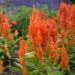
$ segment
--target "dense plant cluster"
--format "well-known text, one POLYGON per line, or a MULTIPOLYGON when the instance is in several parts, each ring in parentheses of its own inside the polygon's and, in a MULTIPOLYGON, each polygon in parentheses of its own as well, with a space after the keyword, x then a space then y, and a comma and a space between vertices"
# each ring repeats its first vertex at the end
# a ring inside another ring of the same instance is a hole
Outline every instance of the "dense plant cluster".
MULTIPOLYGON (((52 16, 54 17, 49 18, 46 13, 41 11, 42 10, 38 10, 34 7, 33 6, 32 15, 30 17, 30 22, 28 21, 26 22, 29 22, 29 26, 25 28, 27 29, 28 28, 28 32, 27 34, 24 34, 28 36, 26 37, 28 38, 24 39, 25 37, 23 33, 23 35, 20 35, 22 30, 19 29, 18 30, 19 26, 17 22, 20 20, 15 20, 12 22, 10 22, 10 20, 5 14, 1 13, 0 14, 0 73, 1 73, 5 72, 6 68, 10 67, 11 68, 11 72, 14 72, 16 69, 16 72, 21 72, 21 75, 66 75, 68 74, 73 75, 74 70, 75 58, 75 5, 68 5, 64 3, 61 3, 58 11, 57 16, 52 16), (19 32, 17 31, 19 30, 19 32)), ((26 33, 27 31, 25 32, 26 33)))

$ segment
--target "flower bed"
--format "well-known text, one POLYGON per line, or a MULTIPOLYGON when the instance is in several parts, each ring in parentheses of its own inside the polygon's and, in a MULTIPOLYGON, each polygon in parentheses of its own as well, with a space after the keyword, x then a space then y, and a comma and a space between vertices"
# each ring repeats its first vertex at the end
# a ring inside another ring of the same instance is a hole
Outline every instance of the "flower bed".
MULTIPOLYGON (((51 16, 51 18, 48 17, 46 13, 38 9, 38 10, 34 7, 33 6, 32 14, 30 17, 30 22, 26 20, 25 21, 29 22, 29 24, 27 28, 26 26, 27 31, 24 33, 26 33, 24 36, 23 32, 20 33, 18 29, 16 28, 20 26, 19 23, 18 25, 19 19, 18 21, 14 20, 15 21, 10 20, 10 18, 5 15, 6 14, 0 13, 0 74, 5 75, 12 75, 10 74, 17 75, 66 75, 70 74, 71 75, 75 74, 75 64, 74 66, 75 62, 74 63, 75 59, 75 5, 68 5, 64 3, 61 3, 59 9, 59 10, 56 14, 56 16, 51 16)), ((22 31, 22 28, 19 29, 22 31)))

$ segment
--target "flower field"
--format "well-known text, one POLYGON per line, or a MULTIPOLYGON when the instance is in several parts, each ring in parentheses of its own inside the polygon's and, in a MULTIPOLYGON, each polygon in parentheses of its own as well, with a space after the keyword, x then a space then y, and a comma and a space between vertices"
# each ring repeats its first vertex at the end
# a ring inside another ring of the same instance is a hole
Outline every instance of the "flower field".
POLYGON ((5 13, 1 12, 0 13, 0 75, 75 75, 75 4, 69 5, 63 2, 61 2, 58 11, 52 11, 54 12, 48 11, 44 11, 44 9, 40 9, 33 6, 33 8, 20 7, 22 8, 20 9, 24 11, 23 12, 19 11, 20 12, 11 16, 11 17, 6 15, 5 13), (26 9, 28 10, 25 10, 26 9))

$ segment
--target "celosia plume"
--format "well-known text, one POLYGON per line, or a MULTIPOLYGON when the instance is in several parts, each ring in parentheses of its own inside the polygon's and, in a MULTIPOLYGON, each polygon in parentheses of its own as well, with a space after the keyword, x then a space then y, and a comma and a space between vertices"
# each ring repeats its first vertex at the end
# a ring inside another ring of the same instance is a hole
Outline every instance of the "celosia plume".
POLYGON ((11 42, 13 39, 13 37, 11 33, 10 34, 11 24, 9 22, 9 18, 5 15, 2 13, 0 13, 0 35, 1 37, 9 39, 11 42), (10 37, 11 35, 12 39, 10 37))
POLYGON ((26 68, 26 62, 25 55, 28 51, 29 49, 27 45, 28 44, 25 44, 23 37, 22 37, 19 44, 19 49, 18 53, 20 61, 20 63, 22 66, 22 75, 27 75, 26 68))
POLYGON ((19 52, 18 50, 19 57, 24 57, 26 55, 24 54, 28 52, 28 47, 25 43, 23 37, 22 37, 19 44, 19 52))
POLYGON ((58 43, 54 42, 51 38, 51 41, 49 53, 49 57, 52 62, 56 62, 57 63, 59 58, 59 54, 58 47, 58 43))
POLYGON ((33 44, 34 39, 36 36, 36 34, 38 31, 39 30, 42 37, 42 41, 43 39, 42 43, 42 47, 47 46, 48 43, 50 43, 50 40, 52 37, 55 42, 57 39, 57 28, 56 23, 54 19, 50 19, 45 15, 47 14, 45 14, 40 11, 41 12, 36 12, 36 9, 35 12, 34 11, 30 19, 29 32, 29 36, 32 41, 33 44), (35 14, 35 15, 34 16, 34 14, 35 14))
POLYGON ((64 45, 61 49, 61 63, 60 64, 62 69, 68 69, 69 65, 69 61, 68 54, 65 48, 64 49, 64 45))
MULTIPOLYGON (((46 51, 46 47, 48 52, 48 50, 47 46, 50 44, 51 40, 52 37, 54 43, 58 41, 58 33, 57 28, 56 24, 57 26, 55 19, 54 18, 50 19, 48 18, 46 14, 40 11, 37 12, 36 9, 33 9, 33 11, 32 15, 30 19, 30 23, 29 27, 28 31, 29 29, 29 36, 32 41, 33 47, 35 51, 35 53, 38 59, 42 61, 44 59, 44 55, 46 51)), ((55 60, 58 60, 58 54, 57 49, 55 49, 56 51, 52 54, 53 58, 55 55, 57 59, 55 60)), ((52 48, 51 50, 53 50, 52 48)))

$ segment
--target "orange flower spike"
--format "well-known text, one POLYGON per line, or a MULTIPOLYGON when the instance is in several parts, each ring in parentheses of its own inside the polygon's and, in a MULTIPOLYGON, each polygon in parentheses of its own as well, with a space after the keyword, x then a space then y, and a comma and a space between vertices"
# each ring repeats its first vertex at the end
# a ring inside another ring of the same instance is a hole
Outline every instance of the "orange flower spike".
POLYGON ((74 3, 71 7, 71 16, 70 14, 72 25, 72 29, 74 33, 75 29, 75 5, 74 3))
POLYGON ((60 4, 59 10, 58 19, 58 20, 60 24, 60 28, 64 30, 65 29, 67 28, 67 21, 70 14, 69 11, 70 9, 68 5, 63 2, 60 4))
POLYGON ((10 25, 9 24, 5 24, 4 26, 3 24, 3 35, 5 38, 9 38, 8 37, 10 34, 10 25))
POLYGON ((74 22, 75 24, 75 5, 74 3, 71 7, 71 18, 74 22))
POLYGON ((60 62, 61 69, 66 70, 64 69, 68 69, 69 65, 67 64, 69 64, 69 60, 67 52, 64 47, 64 46, 60 49, 62 50, 61 57, 61 64, 60 62))
POLYGON ((5 15, 4 14, 0 14, 0 36, 1 36, 10 40, 11 41, 9 36, 11 35, 10 30, 11 26, 9 22, 9 18, 5 15))
POLYGON ((30 26, 33 22, 34 24, 35 19, 36 21, 37 16, 37 12, 35 7, 33 7, 32 14, 32 16, 30 18, 30 26))
POLYGON ((67 11, 67 4, 63 2, 60 4, 59 10, 62 14, 63 13, 67 11))
POLYGON ((57 26, 55 19, 53 18, 50 20, 49 21, 48 27, 50 36, 53 40, 55 42, 58 38, 58 33, 57 28, 56 24, 57 26))
POLYGON ((50 58, 52 62, 57 62, 59 58, 58 49, 58 44, 53 42, 52 38, 51 40, 51 45, 50 49, 49 58, 50 58))
POLYGON ((19 57, 24 57, 26 55, 24 54, 28 52, 28 47, 24 42, 24 41, 23 37, 22 37, 19 44, 19 53, 18 51, 19 57))
POLYGON ((22 75, 27 75, 26 67, 24 66, 26 66, 25 53, 27 53, 29 49, 28 47, 24 42, 24 41, 23 37, 22 37, 19 44, 19 50, 18 54, 19 54, 20 63, 22 66, 22 75))

